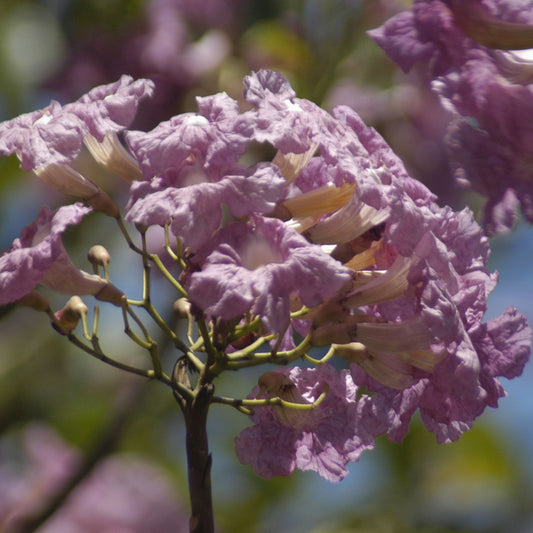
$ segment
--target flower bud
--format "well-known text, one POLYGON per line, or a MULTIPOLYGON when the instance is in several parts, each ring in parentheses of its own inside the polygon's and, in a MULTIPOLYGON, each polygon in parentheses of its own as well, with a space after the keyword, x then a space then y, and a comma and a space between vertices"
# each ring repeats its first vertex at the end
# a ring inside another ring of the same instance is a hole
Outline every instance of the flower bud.
POLYGON ((180 298, 174 302, 173 306, 173 310, 178 318, 186 318, 190 317, 191 304, 188 299, 184 298, 180 298))
POLYGON ((87 315, 88 309, 82 299, 78 296, 72 296, 68 301, 64 308, 54 314, 56 321, 52 324, 56 330, 65 335, 71 334, 78 324, 80 318, 87 315))
POLYGON ((88 255, 88 259, 90 263, 94 266, 101 266, 106 267, 110 264, 111 259, 110 255, 106 248, 101 245, 95 245, 90 248, 88 255))

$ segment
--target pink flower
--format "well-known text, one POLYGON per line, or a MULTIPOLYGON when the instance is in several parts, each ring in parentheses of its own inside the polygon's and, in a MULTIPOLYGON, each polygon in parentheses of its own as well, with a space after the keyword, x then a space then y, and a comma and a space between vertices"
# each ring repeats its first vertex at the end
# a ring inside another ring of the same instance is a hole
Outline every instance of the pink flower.
POLYGON ((142 99, 153 95, 154 85, 152 81, 144 79, 135 80, 130 76, 124 75, 116 82, 96 87, 80 98, 75 102, 66 105, 65 109, 79 118, 85 126, 87 132, 101 142, 107 134, 120 132, 130 125, 135 117, 139 103, 142 99))
MULTIPOLYGON (((91 147, 90 141, 93 136, 97 140, 92 143, 103 143, 105 136, 109 139, 129 125, 133 119, 137 109, 139 101, 153 91, 153 83, 148 80, 134 80, 128 76, 123 76, 117 83, 95 88, 75 102, 62 107, 59 103, 53 102, 45 109, 25 114, 0 124, 0 151, 6 155, 15 154, 19 157, 23 169, 35 172, 42 180, 59 191, 82 198, 90 202, 95 208, 104 210, 114 217, 118 214, 110 199, 99 189, 97 185, 73 169, 71 165, 80 153, 85 142, 91 147)), ((121 152, 118 143, 111 143, 105 148, 121 152)))
POLYGON ((298 297, 305 306, 313 307, 333 296, 345 285, 350 282, 350 271, 326 255, 319 246, 311 244, 301 236, 277 220, 252 216, 247 223, 235 222, 220 230, 209 244, 193 261, 198 264, 199 271, 190 273, 185 285, 192 302, 209 316, 230 320, 249 312, 261 318, 270 332, 282 333, 289 323, 291 297, 298 297))
POLYGON ((93 294, 119 305, 122 294, 105 280, 96 275, 89 274, 77 268, 72 264, 62 243, 61 236, 68 226, 80 223, 83 217, 92 210, 77 203, 68 206, 64 206, 53 212, 47 207, 42 208, 35 221, 23 230, 20 238, 16 239, 10 248, 0 256, 0 305, 16 301, 32 291, 39 283, 63 294, 93 294))
POLYGON ((182 239, 185 246, 196 251, 207 242, 221 226, 223 219, 223 206, 227 207, 233 216, 240 217, 253 213, 270 212, 275 206, 284 183, 283 179, 274 165, 265 163, 250 169, 242 169, 240 173, 228 175, 216 182, 202 182, 183 187, 164 186, 164 180, 156 178, 150 182, 138 182, 131 187, 129 209, 126 216, 128 221, 147 227, 154 225, 163 225, 170 223, 173 234, 182 239))
POLYGON ((159 176, 176 186, 183 186, 192 182, 205 180, 214 181, 219 179, 234 167, 240 157, 246 150, 250 128, 248 120, 240 115, 237 102, 222 93, 215 95, 197 99, 199 112, 179 115, 159 124, 151 132, 130 131, 125 135, 129 148, 136 158, 147 180, 159 176))
MULTIPOLYGON (((340 481, 348 473, 345 467, 347 463, 356 461, 364 450, 373 448, 375 435, 381 430, 378 418, 373 416, 369 396, 358 400, 358 388, 346 371, 337 372, 331 365, 322 365, 313 369, 285 368, 272 372, 281 383, 277 390, 268 391, 267 397, 278 397, 294 403, 313 403, 327 386, 329 391, 320 405, 312 410, 302 411, 285 407, 257 407, 252 418, 254 425, 243 430, 235 440, 237 455, 241 463, 251 465, 255 472, 266 478, 277 476, 289 476, 296 469, 304 471, 313 470, 328 481, 340 481)), ((249 398, 261 397, 261 390, 257 386, 249 398)))

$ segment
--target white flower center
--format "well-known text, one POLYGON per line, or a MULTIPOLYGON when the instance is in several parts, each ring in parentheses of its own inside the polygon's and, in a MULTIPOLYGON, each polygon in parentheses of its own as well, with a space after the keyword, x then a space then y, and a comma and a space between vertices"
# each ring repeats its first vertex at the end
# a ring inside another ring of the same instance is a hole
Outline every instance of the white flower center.
POLYGON ((245 250, 241 253, 242 263, 244 267, 250 270, 255 270, 260 267, 273 263, 282 263, 283 259, 277 251, 273 249, 270 243, 262 236, 255 235, 249 239, 245 246, 245 250))

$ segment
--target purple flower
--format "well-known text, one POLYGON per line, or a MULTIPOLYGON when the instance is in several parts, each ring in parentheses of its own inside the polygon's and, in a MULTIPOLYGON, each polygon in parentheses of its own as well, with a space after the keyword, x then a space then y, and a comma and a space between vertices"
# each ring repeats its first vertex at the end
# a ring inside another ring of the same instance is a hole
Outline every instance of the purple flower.
POLYGON ((92 210, 77 203, 69 206, 64 206, 53 212, 47 207, 42 208, 35 221, 23 230, 20 238, 16 239, 10 248, 0 256, 0 304, 15 302, 33 290, 39 283, 63 294, 92 294, 120 305, 121 293, 106 281, 98 276, 90 274, 78 269, 72 264, 62 243, 61 236, 68 226, 80 223, 83 217, 92 210))
POLYGON ((6 156, 16 153, 21 161, 21 167, 28 171, 37 170, 50 165, 58 165, 70 163, 79 153, 82 146, 85 130, 83 122, 77 116, 61 107, 59 103, 53 101, 47 108, 22 115, 0 124, 0 149, 6 156))
POLYGON ((130 125, 136 114, 139 103, 142 99, 153 94, 154 86, 152 81, 144 79, 134 80, 131 76, 123 75, 117 82, 97 87, 91 90, 73 103, 65 106, 68 111, 80 118, 85 126, 87 132, 101 142, 107 134, 120 132, 130 125))
POLYGON ((313 307, 335 294, 350 281, 350 271, 329 257, 319 246, 311 244, 301 236, 278 220, 252 216, 248 222, 234 222, 221 229, 207 248, 193 259, 201 270, 190 274, 185 285, 192 302, 210 316, 230 320, 249 312, 262 318, 269 331, 282 333, 289 324, 291 297, 297 296, 304 305, 313 307))
POLYGON ((329 392, 320 404, 312 410, 302 411, 288 407, 257 407, 252 418, 254 425, 243 430, 235 440, 237 455, 242 464, 250 464, 256 473, 266 478, 277 476, 289 476, 296 469, 304 471, 313 470, 328 481, 340 481, 348 473, 345 467, 347 463, 356 461, 364 450, 373 448, 375 435, 381 430, 379 419, 373 416, 370 397, 366 396, 358 400, 358 388, 346 371, 337 372, 331 365, 322 365, 312 369, 284 368, 268 374, 268 381, 274 385, 263 391, 256 387, 249 398, 258 398, 265 392, 267 397, 280 397, 288 402, 305 404, 314 402, 327 386, 329 392))
MULTIPOLYGON (((102 143, 105 137, 114 135, 129 125, 135 114, 140 99, 152 93, 153 83, 145 79, 134 81, 130 76, 123 76, 118 82, 105 86, 97 87, 73 103, 63 106, 53 101, 47 108, 22 115, 0 124, 0 152, 7 155, 16 153, 20 160, 22 168, 28 171, 33 171, 48 184, 60 191, 89 200, 95 208, 110 202, 97 185, 70 167, 81 151, 84 141, 91 137, 95 138, 97 143, 102 143)), ((116 215, 112 207, 108 205, 110 214, 116 215)))
MULTIPOLYGON (((346 462, 356 460, 364 449, 372 447, 375 435, 384 434, 391 440, 402 439, 416 410, 440 443, 453 441, 469 428, 487 406, 495 407, 505 391, 497 378, 518 376, 530 355, 531 333, 523 316, 511 308, 494 320, 483 323, 488 297, 498 278, 486 269, 489 252, 488 240, 468 209, 459 212, 437 205, 435 195, 410 177, 403 164, 377 132, 367 127, 352 109, 340 106, 330 114, 305 100, 298 99, 287 81, 277 73, 262 70, 245 79, 245 97, 252 107, 241 112, 236 102, 224 94, 198 99, 199 112, 176 116, 147 133, 130 131, 125 138, 146 180, 132 183, 126 219, 143 227, 170 225, 170 231, 184 242, 183 268, 180 281, 188 295, 192 314, 222 327, 260 318, 261 328, 235 340, 242 347, 252 337, 272 334, 277 352, 293 349, 299 335, 318 346, 333 344, 334 353, 349 360, 351 369, 339 372, 327 364, 305 370, 296 367, 263 379, 253 397, 263 393, 296 403, 311 403, 328 387, 326 399, 313 410, 289 409, 286 405, 257 409, 253 419, 256 425, 244 431, 237 441, 239 458, 264 476, 289 475, 294 469, 313 470, 330 480, 343 479, 346 462), (247 163, 253 143, 265 143, 278 150, 272 161, 247 163)), ((4 256, 7 285, 15 301, 41 281, 56 289, 58 261, 63 285, 71 274, 59 236, 70 218, 56 229, 63 212, 77 222, 74 212, 84 208, 72 206, 56 213, 43 211, 42 220, 4 256), (19 275, 17 264, 24 264, 34 277, 19 275), (18 248, 25 250, 24 261, 11 253, 18 248), (31 269, 37 263, 45 265, 36 273, 31 269), (27 287, 21 279, 33 279, 27 287)), ((94 128, 113 128, 124 121, 101 102, 98 90, 94 128)), ((124 99, 139 97, 137 90, 120 84, 111 93, 125 91, 124 99)), ((455 56, 440 54, 442 72, 455 56)), ((466 97, 456 105, 475 106, 477 100, 466 97)), ((234 365, 244 362, 235 344, 234 365)), ((504 117, 494 113, 493 122, 504 125, 504 117)), ((64 319, 67 330, 77 319, 70 321, 64 319)), ((437 2, 429 3, 440 13, 437 2)))
MULTIPOLYGON (((493 326, 482 322, 488 296, 496 283, 496 277, 485 270, 489 252, 488 241, 468 210, 458 212, 437 206, 435 196, 421 184, 409 177, 403 165, 377 133, 364 125, 352 110, 342 107, 333 111, 339 123, 327 134, 337 139, 335 150, 346 169, 350 153, 357 160, 363 149, 367 151, 367 168, 365 173, 356 177, 357 190, 346 204, 333 212, 306 222, 304 235, 313 242, 337 246, 331 254, 355 270, 353 287, 327 302, 312 315, 311 340, 318 345, 336 344, 336 352, 352 361, 355 382, 384 394, 384 412, 397 421, 386 431, 397 440, 404 435, 410 418, 418 408, 427 427, 435 433, 440 443, 454 440, 471 425, 487 406, 495 406, 503 391, 497 379, 501 374, 485 364, 486 352, 484 334, 493 326), (351 139, 355 133, 358 144, 351 139)), ((501 351, 509 354, 513 371, 519 374, 529 356, 531 337, 525 318, 513 309, 497 319, 505 324, 498 339, 501 351)), ((326 163, 334 151, 311 160, 294 182, 294 186, 308 193, 335 175, 341 165, 333 167, 326 163)))
POLYGON ((495 49, 530 48, 532 33, 522 26, 533 23, 533 14, 528 0, 491 0, 485 1, 473 0, 467 3, 454 0, 415 0, 412 11, 399 13, 369 34, 406 73, 418 62, 424 63, 429 75, 432 79, 458 69, 469 59, 470 53, 475 50, 491 53, 489 49, 480 43, 481 33, 492 25, 494 41, 488 46, 495 49), (520 46, 515 37, 520 33, 526 45, 520 46))
MULTIPOLYGON (((372 297, 376 302, 370 314, 378 318, 378 324, 357 324, 352 340, 362 342, 373 357, 379 360, 392 354, 412 367, 409 376, 416 382, 405 389, 412 401, 416 390, 417 402, 409 404, 409 410, 419 407, 426 426, 437 435, 439 442, 454 440, 469 427, 488 405, 496 406, 494 390, 504 393, 496 378, 500 374, 485 366, 486 351, 480 336, 492 326, 482 323, 488 295, 496 284, 496 277, 489 274, 485 267, 488 256, 487 240, 467 210, 455 214, 448 208, 439 208, 435 205, 421 207, 405 198, 393 207, 383 235, 400 255, 396 256, 381 279, 377 278, 344 297, 349 306, 373 304, 372 297)), ((507 325, 499 338, 501 350, 508 353, 512 359, 515 370, 520 373, 529 356, 531 333, 524 317, 512 310, 497 319, 507 325)), ((389 263, 395 255, 389 253, 389 263)))
MULTIPOLYGON (((400 369, 404 374, 409 376, 411 383, 407 386, 395 386, 391 383, 385 383, 376 372, 378 369, 374 359, 371 373, 379 379, 377 380, 364 370, 365 364, 352 364, 351 373, 354 380, 360 387, 366 387, 373 399, 377 411, 390 420, 385 432, 389 440, 400 442, 407 432, 410 421, 417 408, 426 427, 435 434, 439 443, 448 443, 454 441, 471 428, 474 421, 483 411, 486 406, 498 407, 498 399, 506 395, 498 377, 512 378, 520 375, 529 357, 531 342, 531 332, 522 316, 513 309, 508 309, 502 316, 492 320, 470 332, 470 344, 460 344, 456 355, 443 359, 430 374, 417 376, 415 370, 400 369)), ((385 372, 397 371, 396 367, 389 365, 385 372)), ((378 361, 383 359, 384 355, 373 352, 378 361)), ((400 359, 405 366, 404 356, 400 353, 400 359)))
POLYGON ((186 246, 194 250, 198 249, 207 242, 221 225, 223 218, 223 206, 227 206, 233 216, 240 217, 253 213, 269 212, 273 209, 281 193, 284 181, 275 165, 264 163, 253 169, 242 169, 241 174, 229 175, 214 183, 205 182, 182 187, 164 187, 164 180, 157 178, 149 182, 138 182, 131 187, 130 206, 126 216, 128 221, 145 226, 171 224, 172 233, 181 238, 186 246))
POLYGON ((244 154, 251 139, 251 125, 249 119, 239 113, 237 102, 222 93, 214 96, 198 99, 199 114, 189 113, 178 116, 158 126, 151 132, 129 132, 126 136, 130 148, 138 160, 145 177, 149 181, 135 183, 131 188, 126 217, 128 221, 145 226, 170 224, 173 233, 183 239, 184 245, 195 250, 204 244, 221 225, 223 217, 222 207, 226 206, 233 217, 241 217, 254 213, 264 213, 272 210, 283 193, 284 180, 276 166, 270 163, 264 163, 251 167, 244 167, 238 163, 239 158, 244 154))
POLYGON ((255 109, 249 112, 254 121, 253 139, 259 142, 268 142, 284 153, 302 153, 312 148, 317 130, 316 120, 322 115, 323 111, 310 101, 299 99, 285 78, 279 73, 268 70, 262 70, 246 77, 244 81, 245 87, 244 96, 247 101, 255 106, 255 109))
POLYGON ((505 395, 497 378, 507 373, 519 375, 530 355, 531 333, 523 316, 511 309, 492 323, 482 324, 488 295, 497 282, 484 268, 489 255, 487 241, 467 210, 457 213, 435 206, 419 207, 404 197, 402 202, 393 206, 383 234, 390 247, 387 254, 377 254, 377 265, 383 273, 362 284, 341 299, 345 306, 365 312, 369 318, 354 315, 347 318, 343 328, 337 324, 318 327, 313 334, 318 341, 329 331, 342 346, 337 352, 358 364, 351 366, 355 382, 384 395, 388 406, 397 405, 406 411, 396 413, 403 424, 389 428, 388 433, 398 440, 405 434, 410 417, 418 407, 427 428, 435 433, 439 442, 449 442, 458 438, 488 406, 497 406, 497 398, 505 395), (502 363, 507 369, 487 364, 487 360, 500 357, 503 352, 502 363), (490 336, 496 327, 499 349, 494 351, 490 336), (361 368, 372 378, 364 378, 361 368), (410 398, 407 403, 400 398, 410 398))
POLYGON ((456 179, 460 185, 472 188, 488 197, 483 222, 488 232, 493 233, 508 229, 516 219, 515 206, 520 202, 524 214, 528 220, 533 221, 533 194, 529 148, 532 135, 532 87, 529 74, 531 62, 510 49, 533 47, 533 11, 529 2, 489 1, 458 2, 453 0, 417 0, 412 11, 398 14, 370 34, 395 62, 408 72, 417 62, 422 64, 433 89, 439 96, 444 107, 455 115, 446 138, 456 179))
MULTIPOLYGON (((376 393, 372 398, 382 409, 384 423, 379 430, 396 440, 403 436, 413 414, 418 408, 426 425, 441 443, 457 439, 488 406, 494 406, 503 392, 498 380, 504 368, 485 361, 498 359, 498 351, 486 352, 497 340, 499 352, 507 354, 506 370, 518 375, 529 356, 531 333, 524 318, 511 308, 494 323, 483 323, 487 298, 497 281, 487 270, 488 240, 467 209, 459 212, 437 206, 435 195, 410 177, 399 159, 376 131, 366 126, 352 109, 338 106, 331 115, 304 100, 298 100, 285 79, 275 73, 260 72, 247 77, 245 95, 254 108, 245 112, 246 134, 254 140, 272 144, 279 151, 273 160, 286 180, 283 191, 278 191, 277 206, 269 215, 280 214, 287 222, 263 218, 248 212, 248 220, 230 221, 221 227, 220 214, 211 207, 227 177, 215 182, 206 170, 208 140, 197 141, 203 182, 195 186, 180 162, 161 176, 133 187, 130 212, 150 223, 164 224, 176 217, 173 232, 185 227, 193 240, 193 224, 186 217, 186 204, 196 211, 200 198, 207 199, 198 234, 211 235, 190 257, 182 281, 196 309, 212 319, 239 321, 245 316, 260 317, 267 332, 282 335, 281 346, 291 349, 295 332, 309 335, 316 346, 334 343, 336 352, 350 360, 355 381, 376 393), (304 305, 311 311, 291 322, 290 311, 304 305), (189 185, 172 190, 172 183, 189 185), (162 200, 150 207, 149 198, 162 200)), ((224 199, 234 216, 239 216, 231 201, 232 194, 224 199)), ((183 161, 186 156, 169 150, 169 156, 183 161)), ((190 153, 194 143, 187 144, 184 154, 190 153)))
POLYGON ((250 127, 247 122, 239 113, 237 102, 222 93, 213 96, 197 99, 199 109, 199 113, 187 113, 173 117, 168 121, 161 123, 149 133, 134 131, 126 133, 126 140, 130 149, 137 159, 146 179, 159 175, 178 187, 200 181, 220 179, 228 170, 234 167, 241 155, 245 152, 249 139, 250 127))

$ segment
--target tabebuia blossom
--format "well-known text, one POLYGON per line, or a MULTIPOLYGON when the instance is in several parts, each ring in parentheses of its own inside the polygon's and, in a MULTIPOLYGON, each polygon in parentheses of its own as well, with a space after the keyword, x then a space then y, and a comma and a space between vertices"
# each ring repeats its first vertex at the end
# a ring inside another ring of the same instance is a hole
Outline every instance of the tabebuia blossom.
MULTIPOLYGON (((505 394, 498 378, 519 375, 530 353, 531 333, 524 317, 511 307, 499 318, 483 323, 487 299, 498 279, 485 268, 489 253, 488 240, 468 209, 458 212, 437 205, 435 196, 423 185, 413 180, 382 138, 347 107, 336 107, 331 115, 307 101, 298 99, 284 78, 272 72, 258 72, 245 80, 245 96, 254 107, 245 111, 252 125, 252 140, 272 144, 278 151, 274 159, 287 182, 273 212, 220 226, 211 239, 192 254, 183 279, 193 305, 212 319, 237 320, 243 316, 260 317, 266 332, 295 338, 306 334, 314 346, 333 346, 335 353, 349 361, 349 374, 355 387, 362 387, 353 406, 347 398, 344 407, 358 420, 349 439, 342 431, 325 439, 317 406, 317 421, 308 411, 279 416, 279 409, 257 407, 252 429, 247 430, 236 440, 238 456, 262 475, 287 475, 295 469, 314 469, 328 479, 342 479, 346 463, 356 458, 362 449, 372 446, 374 436, 385 434, 392 440, 401 440, 415 411, 419 409, 425 424, 441 443, 456 440, 488 406, 496 406, 498 399, 505 394), (308 309, 295 315, 287 329, 287 310, 294 311, 308 309), (267 446, 274 446, 277 464, 268 456, 267 446), (323 466, 330 459, 335 466, 330 469, 323 466), (344 449, 335 439, 346 439, 344 449), (349 442, 365 444, 351 449, 349 442), (345 452, 328 454, 334 448, 345 452), (365 416, 355 414, 364 407, 365 416)), ((318 386, 333 369, 319 366, 314 372, 295 369, 285 372, 279 398, 292 386, 303 396, 296 403, 313 402, 317 395, 304 392, 318 386)))
POLYGON ((256 425, 244 429, 236 439, 236 448, 239 459, 243 464, 250 464, 256 473, 266 478, 289 475, 296 469, 304 471, 313 470, 329 481, 339 481, 347 475, 346 463, 357 461, 362 452, 374 446, 374 436, 378 433, 376 425, 385 422, 377 419, 372 412, 372 400, 367 394, 358 399, 359 390, 348 371, 336 371, 332 365, 326 364, 311 369, 295 367, 265 374, 254 391, 252 396, 279 397, 294 403, 310 404, 317 399, 326 386, 328 391, 323 402, 312 410, 304 411, 281 407, 268 407, 257 409, 252 418, 256 425))
POLYGON ((78 202, 52 211, 46 206, 41 209, 35 221, 23 229, 20 238, 15 239, 9 249, 0 255, 0 305, 18 301, 30 293, 40 284, 62 294, 81 295, 91 294, 103 300, 120 305, 122 293, 107 281, 99 276, 79 269, 73 265, 62 243, 62 235, 68 226, 78 224, 92 209, 78 202))
POLYGON ((129 76, 123 76, 120 80, 111 84, 95 88, 75 102, 62 106, 55 100, 46 108, 21 115, 0 124, 0 152, 6 155, 16 154, 24 170, 32 171, 49 185, 61 192, 84 199, 92 206, 113 216, 119 215, 118 208, 107 195, 93 182, 72 167, 85 142, 98 161, 115 169, 127 168, 129 175, 140 174, 131 157, 122 147, 116 135, 132 122, 140 100, 153 92, 153 83, 148 80, 134 80, 129 76))
POLYGON ((424 422, 441 443, 456 440, 489 405, 496 406, 504 391, 497 378, 518 376, 529 356, 531 334, 524 317, 511 308, 499 318, 483 324, 486 299, 498 280, 484 268, 490 254, 487 239, 469 211, 438 207, 434 194, 412 178, 382 138, 347 107, 337 107, 331 115, 308 100, 299 99, 285 79, 273 71, 261 71, 245 78, 244 112, 226 94, 199 99, 199 113, 175 117, 150 132, 127 132, 126 139, 147 180, 132 184, 126 218, 141 226, 168 225, 186 249, 186 268, 181 278, 196 315, 230 324, 260 318, 264 333, 279 339, 278 347, 291 350, 301 334, 317 346, 333 345, 336 354, 349 361, 351 370, 340 373, 328 366, 283 371, 278 396, 283 399, 288 390, 298 391, 296 403, 313 403, 321 386, 330 384, 326 400, 314 411, 290 411, 290 407, 256 408, 253 425, 236 440, 238 456, 263 476, 288 475, 295 469, 313 469, 332 481, 344 477, 346 463, 357 459, 379 433, 398 441, 404 436, 413 413, 419 408, 424 422), (274 160, 245 166, 247 151, 258 143, 275 149, 274 160), (342 418, 344 427, 333 430, 342 418))
POLYGON ((268 329, 275 332, 281 332, 290 324, 291 296, 298 298, 300 303, 312 308, 333 296, 351 281, 350 271, 328 255, 317 245, 310 244, 307 240, 275 218, 250 217, 247 223, 233 222, 220 230, 204 252, 207 256, 194 257, 193 261, 201 266, 201 270, 192 274, 186 285, 190 297, 194 303, 210 316, 230 320, 248 313, 261 318, 268 329))
POLYGON ((445 107, 451 114, 447 142, 456 180, 460 185, 474 189, 488 198, 483 215, 483 225, 489 233, 505 231, 513 225, 517 217, 516 211, 519 204, 527 220, 533 222, 533 170, 529 155, 532 137, 533 91, 531 81, 531 54, 529 49, 533 48, 533 7, 528 0, 474 0, 467 2, 452 0, 415 0, 411 11, 401 12, 369 34, 406 73, 417 64, 445 107))
MULTIPOLYGON (((183 352, 202 373, 198 385, 210 384, 221 372, 268 362, 291 364, 264 375, 247 402, 232 403, 244 410, 253 407, 252 423, 236 440, 237 456, 263 476, 290 475, 295 469, 313 470, 332 482, 344 478, 348 462, 355 461, 381 434, 396 442, 402 439, 416 410, 440 443, 453 441, 470 428, 487 406, 495 407, 505 392, 499 379, 519 376, 530 355, 531 332, 524 317, 511 306, 499 317, 483 322, 488 296, 497 283, 497 275, 488 271, 489 240, 468 209, 457 212, 438 205, 436 196, 409 175, 402 162, 374 129, 367 127, 353 109, 340 105, 330 113, 297 95, 281 74, 263 69, 245 78, 242 103, 223 93, 197 99, 198 111, 173 117, 147 132, 127 131, 124 135, 131 159, 130 191, 124 217, 143 233, 152 227, 165 227, 167 262, 129 243, 142 256, 146 285, 150 260, 158 266, 184 303, 174 307, 178 315, 199 321, 200 340, 193 343, 183 352), (307 352, 312 348, 327 350, 322 361, 311 358, 307 352), (192 351, 207 351, 205 365, 192 351), (300 367, 296 361, 302 357, 315 368, 300 367), (270 351, 255 353, 269 344, 270 351)), ((104 279, 81 272, 70 263, 60 239, 68 224, 77 224, 90 209, 77 203, 52 212, 47 208, 0 259, 1 304, 21 299, 40 283, 72 295, 91 294, 119 305, 129 305, 121 293, 104 279)), ((121 82, 112 88, 98 88, 66 110, 85 125, 80 130, 100 143, 132 119, 132 106, 147 89, 144 82, 121 82)), ((85 304, 75 297, 55 316, 61 331, 69 333, 86 313, 85 304)), ((108 253, 98 248, 90 252, 90 261, 107 269, 108 253)), ((178 386, 190 387, 189 376, 176 380, 175 396, 186 402, 196 394, 192 389, 181 398, 178 386)))

